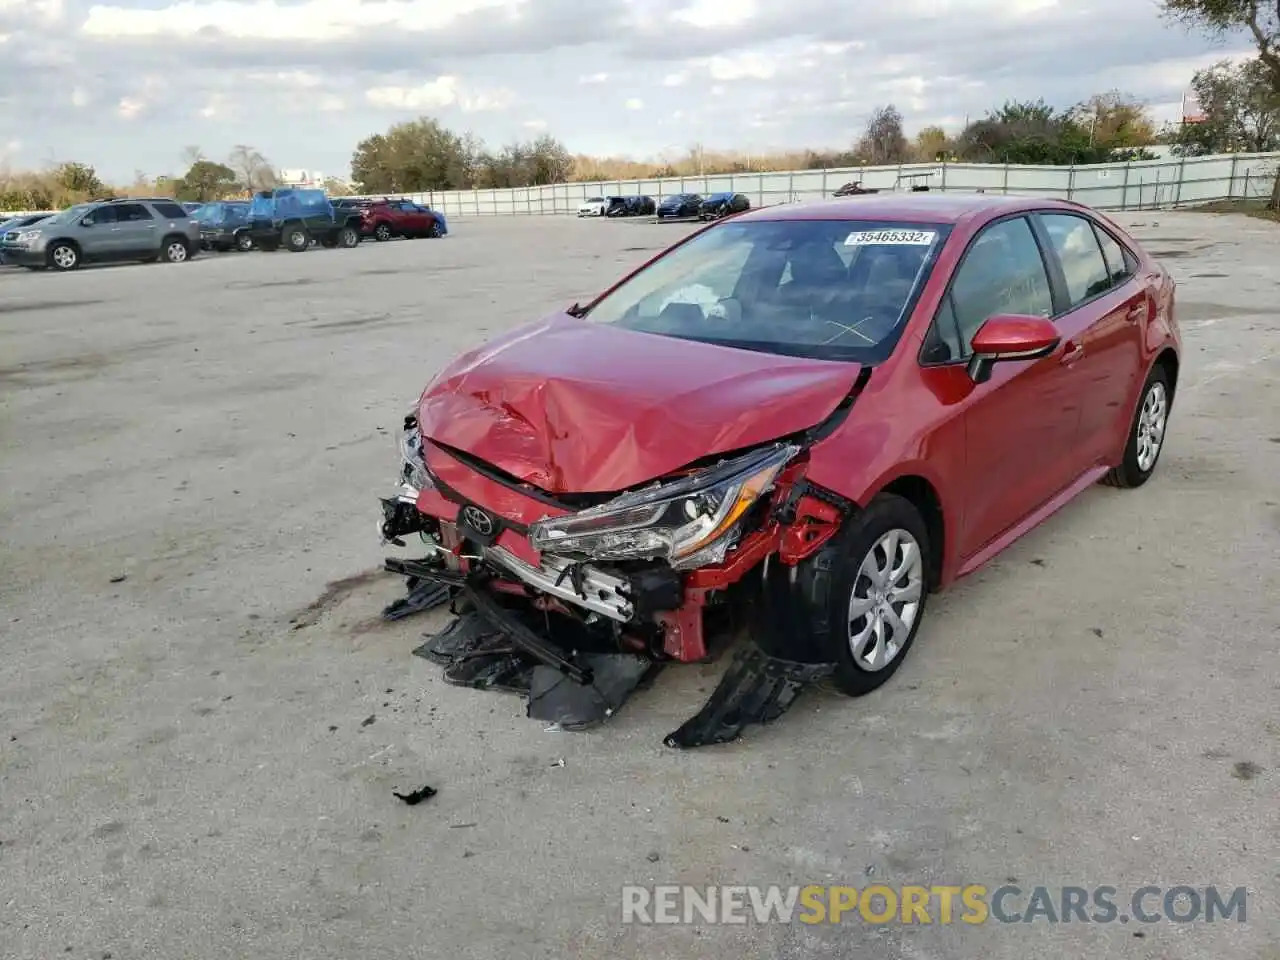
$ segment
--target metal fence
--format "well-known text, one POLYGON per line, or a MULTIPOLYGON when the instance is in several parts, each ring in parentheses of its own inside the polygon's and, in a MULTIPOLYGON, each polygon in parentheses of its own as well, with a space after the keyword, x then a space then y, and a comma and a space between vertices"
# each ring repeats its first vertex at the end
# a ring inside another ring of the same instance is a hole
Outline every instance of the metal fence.
POLYGON ((429 205, 452 217, 573 214, 588 197, 646 195, 659 199, 676 193, 743 192, 755 207, 827 197, 848 181, 861 181, 864 187, 890 190, 910 184, 927 185, 931 191, 1006 193, 1076 200, 1100 210, 1137 210, 1171 208, 1232 199, 1261 199, 1269 196, 1280 153, 1218 155, 1206 157, 1076 166, 1048 166, 948 163, 757 173, 723 174, 659 179, 572 183, 525 188, 448 191, 390 195, 429 205))
POLYGON ((1176 208, 1224 200, 1268 198, 1280 158, 1280 152, 1265 154, 1230 154, 1205 157, 1075 166, 1048 166, 948 163, 757 173, 740 173, 658 179, 568 183, 536 187, 375 195, 408 198, 431 206, 452 217, 548 215, 573 214, 587 198, 602 196, 649 195, 657 200, 676 193, 743 192, 755 207, 825 198, 848 181, 861 181, 864 187, 891 190, 907 184, 927 185, 932 191, 1005 193, 1076 200, 1100 210, 1116 211, 1176 208))

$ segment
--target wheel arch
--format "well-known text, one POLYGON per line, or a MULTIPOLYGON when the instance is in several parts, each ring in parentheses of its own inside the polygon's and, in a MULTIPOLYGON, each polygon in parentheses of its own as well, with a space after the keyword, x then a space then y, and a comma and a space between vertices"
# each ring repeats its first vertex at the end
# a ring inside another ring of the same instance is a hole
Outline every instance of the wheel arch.
POLYGON ((948 515, 944 511, 942 499, 936 487, 929 479, 918 473, 907 473, 898 476, 882 486, 876 493, 895 495, 909 502, 920 514, 925 524, 929 539, 929 567, 927 574, 929 589, 936 590, 943 584, 946 557, 950 542, 947 532, 948 515))
POLYGON ((1177 351, 1172 346, 1166 346, 1156 357, 1153 366, 1163 368, 1168 378, 1168 385, 1170 405, 1176 395, 1179 366, 1179 359, 1177 351))

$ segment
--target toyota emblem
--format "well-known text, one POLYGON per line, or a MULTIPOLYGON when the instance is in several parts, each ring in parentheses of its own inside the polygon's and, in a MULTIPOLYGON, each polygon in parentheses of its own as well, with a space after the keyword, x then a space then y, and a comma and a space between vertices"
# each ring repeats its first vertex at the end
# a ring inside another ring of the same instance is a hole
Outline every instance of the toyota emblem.
POLYGON ((495 526, 494 520, 482 510, 472 505, 463 506, 460 516, 461 520, 474 530, 477 534, 488 537, 494 532, 495 526))

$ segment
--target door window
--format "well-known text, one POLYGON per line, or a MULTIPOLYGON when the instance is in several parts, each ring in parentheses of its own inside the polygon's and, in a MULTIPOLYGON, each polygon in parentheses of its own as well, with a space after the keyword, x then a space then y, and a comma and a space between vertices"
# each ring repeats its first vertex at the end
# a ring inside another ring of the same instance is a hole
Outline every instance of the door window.
POLYGON ((1040 218, 1062 267, 1072 308, 1107 291, 1114 283, 1090 220, 1083 217, 1066 214, 1041 214, 1040 218))
POLYGON ((1112 286, 1119 286, 1129 279, 1135 271, 1135 265, 1132 258, 1115 238, 1105 230, 1095 226, 1095 231, 1100 243, 1112 281, 1112 286))
POLYGON ((1041 252, 1027 219, 1020 217, 998 222, 986 228, 967 251, 953 278, 951 286, 936 315, 925 344, 924 361, 934 363, 961 360, 970 356, 972 338, 989 317, 1001 314, 1048 317, 1053 313, 1051 286, 1041 252))
POLYGON ((117 208, 110 206, 103 206, 92 211, 83 218, 81 222, 86 226, 95 226, 114 223, 117 218, 117 208))
POLYGON ((154 220, 151 214, 142 204, 131 203, 114 205, 117 222, 128 223, 148 222, 154 220))

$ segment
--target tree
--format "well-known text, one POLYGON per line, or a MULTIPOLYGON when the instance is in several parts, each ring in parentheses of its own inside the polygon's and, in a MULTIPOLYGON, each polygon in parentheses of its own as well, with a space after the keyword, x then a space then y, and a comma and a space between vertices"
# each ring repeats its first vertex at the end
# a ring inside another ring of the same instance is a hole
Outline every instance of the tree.
POLYGON ((1264 66, 1259 59, 1238 64, 1223 61, 1193 75, 1192 85, 1206 118, 1203 122, 1184 124, 1176 136, 1177 153, 1191 156, 1235 151, 1262 152, 1280 149, 1280 97, 1272 91, 1264 66))
POLYGON ((1155 142, 1155 128, 1147 107, 1132 97, 1118 90, 1112 90, 1105 93, 1097 94, 1075 106, 1069 113, 1069 118, 1076 126, 1089 131, 1091 142, 1109 146, 1114 149, 1137 148, 1148 146, 1155 142))
POLYGON ((352 178, 364 192, 379 193, 461 189, 471 186, 472 158, 468 155, 467 142, 432 118, 424 116, 414 120, 395 124, 384 134, 375 134, 359 142, 352 158, 352 178))
POLYGON ((1124 140, 1113 141, 1121 129, 1129 139, 1147 135, 1138 126, 1131 104, 1123 103, 1124 98, 1103 95, 1098 102, 1084 107, 1088 122, 1082 125, 1081 106, 1059 113, 1042 100, 1006 103, 983 118, 968 125, 958 138, 957 149, 965 159, 977 162, 1062 165, 1100 163, 1123 159, 1151 159, 1150 153, 1131 146, 1124 140), (1101 120, 1103 107, 1111 111, 1106 117, 1112 128, 1103 130, 1101 120))
POLYGON ((326 177, 324 184, 324 191, 330 196, 347 196, 351 195, 353 191, 348 183, 335 177, 326 177))
POLYGON ((184 176, 177 180, 174 185, 178 199, 203 202, 217 200, 237 191, 242 185, 236 170, 227 165, 204 159, 197 159, 191 165, 184 176))
POLYGON ((874 109, 863 135, 855 148, 855 152, 865 157, 867 162, 872 165, 881 165, 903 162, 909 158, 909 145, 903 129, 903 116, 893 104, 874 109))
POLYGON ((70 193, 80 194, 90 198, 101 195, 107 191, 107 187, 97 175, 94 166, 76 162, 65 162, 55 167, 54 178, 58 186, 70 193))
MULTIPOLYGON (((1276 100, 1280 100, 1280 0, 1162 0, 1162 7, 1168 16, 1186 26, 1220 36, 1239 31, 1246 31, 1253 40, 1258 51, 1259 69, 1269 90, 1276 100)), ((1278 166, 1269 206, 1274 210, 1280 210, 1280 168, 1278 166)))
POLYGON ((261 152, 250 146, 241 144, 234 147, 228 159, 228 165, 232 170, 238 186, 249 192, 271 189, 277 185, 278 180, 271 165, 261 152))
POLYGON ((947 159, 949 152, 949 140, 945 130, 938 126, 927 126, 918 132, 915 139, 914 151, 918 160, 929 162, 947 159))

